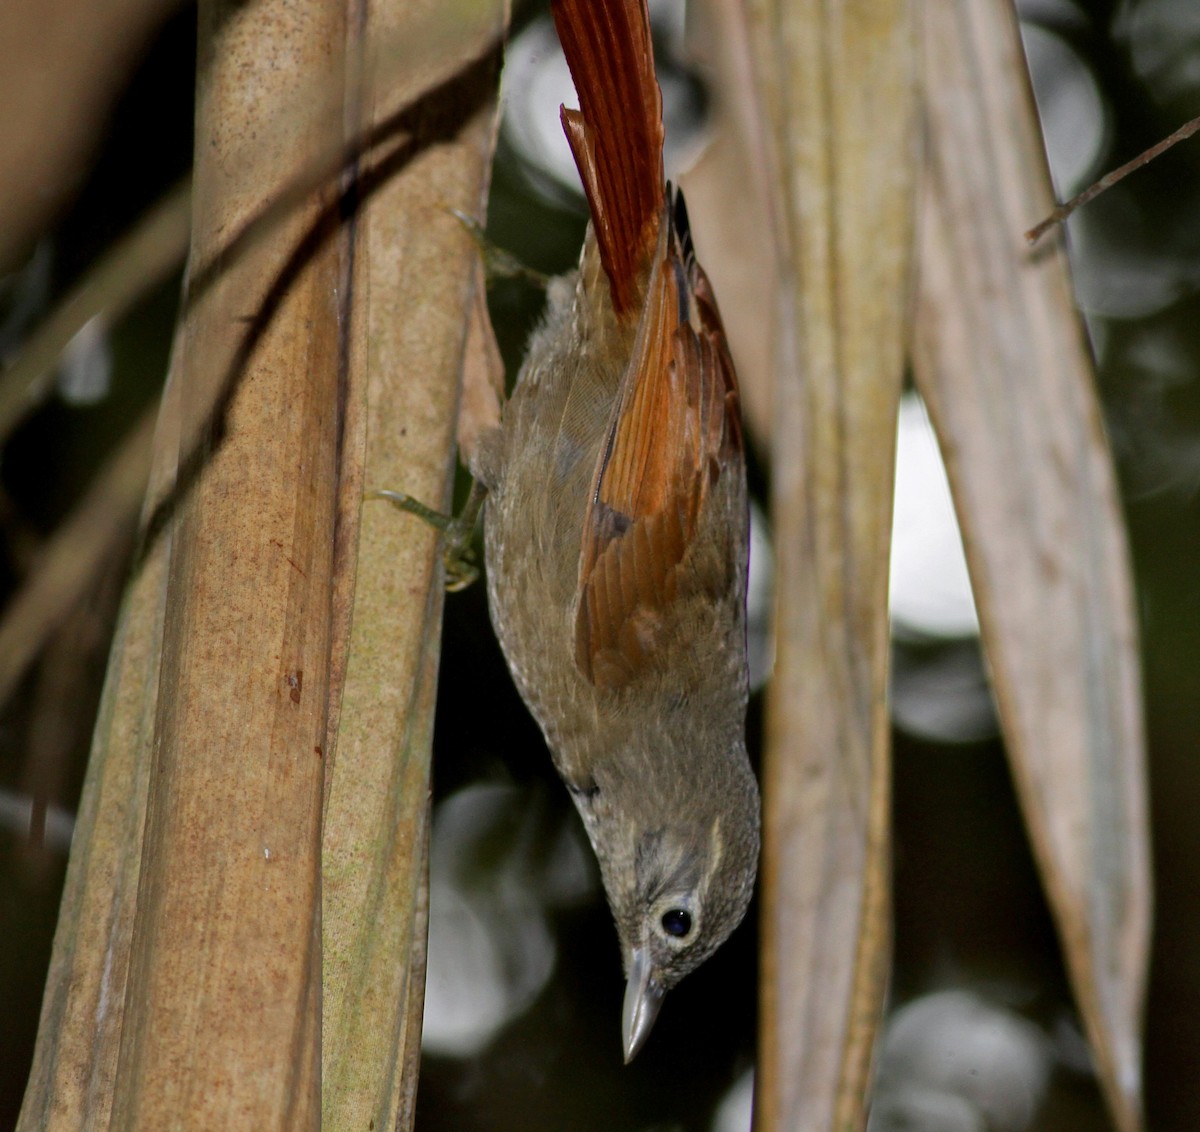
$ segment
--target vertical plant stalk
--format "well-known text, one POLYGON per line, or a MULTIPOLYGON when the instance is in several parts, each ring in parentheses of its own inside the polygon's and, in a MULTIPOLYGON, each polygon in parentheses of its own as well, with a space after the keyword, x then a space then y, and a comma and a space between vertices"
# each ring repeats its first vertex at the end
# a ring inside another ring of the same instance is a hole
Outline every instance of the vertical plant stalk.
MULTIPOLYGON (((319 1126, 320 950, 320 826, 327 706, 341 365, 341 248, 324 193, 297 209, 188 308, 178 361, 182 452, 200 471, 173 513, 152 770, 112 1120, 119 1127, 169 1128, 182 1118, 197 1127, 312 1128, 319 1126)), ((319 90, 342 69, 342 9, 321 0, 265 0, 252 6, 211 0, 201 4, 192 265, 202 271, 296 165, 315 159, 328 148, 326 117, 294 99, 295 88, 319 90), (259 154, 256 177, 241 157, 253 146, 259 154)))
POLYGON ((897 409, 904 363, 916 149, 911 16, 906 0, 880 3, 759 0, 750 6, 759 88, 775 153, 782 294, 773 421, 772 489, 777 577, 777 661, 769 696, 765 765, 761 1016, 755 1127, 771 1131, 863 1128, 872 1052, 890 959, 890 737, 886 701, 888 661, 887 579, 897 409))
MULTIPOLYGON (((324 1070, 323 1125, 326 1129, 409 1128, 412 1122, 424 995, 429 774, 443 601, 442 537, 424 521, 377 501, 361 504, 363 489, 397 488, 443 511, 450 508, 455 434, 467 322, 479 280, 477 247, 450 209, 483 217, 497 121, 498 47, 479 54, 481 44, 498 44, 507 22, 507 3, 487 0, 461 13, 458 74, 438 88, 436 102, 403 116, 407 132, 402 168, 359 206, 355 223, 347 437, 343 461, 339 554, 357 554, 357 570, 339 569, 339 639, 349 630, 341 709, 329 739, 330 762, 324 833, 324 1070)), ((360 125, 369 128, 411 101, 413 76, 396 76, 373 52, 374 43, 405 41, 407 28, 423 26, 413 5, 370 4, 360 46, 366 61, 360 125)), ((375 183, 394 161, 385 154, 360 171, 365 184, 375 183)), ((335 650, 335 674, 344 671, 335 650)))
MULTIPOLYGON (((177 338, 173 373, 156 438, 153 483, 143 516, 149 540, 115 643, 77 830, 22 1128, 170 1127, 182 1118, 203 1127, 299 1128, 319 1124, 322 1020, 320 887, 321 803, 329 805, 329 908, 329 1127, 385 1110, 411 1125, 423 989, 429 733, 436 677, 442 570, 434 533, 379 504, 364 542, 369 573, 353 623, 361 659, 347 676, 362 491, 368 476, 447 502, 459 366, 477 250, 447 209, 481 210, 493 135, 499 4, 467 0, 376 24, 387 97, 350 82, 351 113, 343 114, 346 41, 337 9, 268 2, 203 8, 192 300, 177 338), (345 132, 380 123, 343 201, 328 187, 309 198, 297 191, 337 168, 345 132), (341 782, 333 782, 333 735, 346 754, 341 782), (339 229, 346 206, 382 200, 339 229)), ((347 50, 355 66, 373 22, 361 11, 347 50)))
POLYGON ((1118 1129, 1134 1132, 1141 1127, 1141 1030, 1151 910, 1145 756, 1133 586, 1116 482, 1095 391, 1090 355, 1074 303, 1062 248, 1029 249, 1020 235, 1032 220, 1050 211, 1053 200, 1014 11, 1004 0, 931 0, 924 22, 925 107, 930 139, 922 208, 914 353, 915 377, 937 431, 959 513, 997 704, 1019 795, 1104 1092, 1118 1129))

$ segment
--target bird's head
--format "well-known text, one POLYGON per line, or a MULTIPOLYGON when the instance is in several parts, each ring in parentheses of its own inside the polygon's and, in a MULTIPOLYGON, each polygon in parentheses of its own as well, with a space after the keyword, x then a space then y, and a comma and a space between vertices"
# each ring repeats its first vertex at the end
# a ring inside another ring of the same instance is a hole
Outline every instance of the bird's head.
POLYGON ((758 787, 743 749, 734 757, 711 762, 697 778, 680 777, 688 789, 663 795, 651 787, 619 808, 619 819, 588 824, 601 861, 605 890, 618 927, 627 983, 622 1020, 625 1062, 629 1062, 646 1041, 666 992, 717 950, 742 920, 752 895, 757 869, 760 834, 758 787))

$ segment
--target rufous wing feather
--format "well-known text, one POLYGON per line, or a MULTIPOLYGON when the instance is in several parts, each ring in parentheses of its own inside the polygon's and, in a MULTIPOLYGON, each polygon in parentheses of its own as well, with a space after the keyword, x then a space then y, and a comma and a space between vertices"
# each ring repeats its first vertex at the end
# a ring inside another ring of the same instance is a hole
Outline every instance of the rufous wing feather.
POLYGON ((657 663, 666 636, 673 631, 676 601, 690 592, 730 587, 732 577, 713 578, 706 565, 689 555, 704 508, 720 478, 743 459, 736 381, 710 285, 693 258, 680 196, 675 223, 664 219, 631 359, 624 374, 606 444, 601 454, 583 527, 576 622, 576 661, 583 676, 599 687, 618 688, 657 663))

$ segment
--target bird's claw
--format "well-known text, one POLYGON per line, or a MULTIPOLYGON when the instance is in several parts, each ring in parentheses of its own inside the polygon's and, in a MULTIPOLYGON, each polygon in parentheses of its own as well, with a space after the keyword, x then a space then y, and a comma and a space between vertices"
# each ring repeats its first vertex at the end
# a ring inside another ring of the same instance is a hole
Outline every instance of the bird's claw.
POLYGON ((484 493, 476 482, 462 512, 455 518, 429 507, 406 493, 384 489, 377 489, 366 492, 364 498, 386 500, 398 509, 418 517, 444 534, 443 559, 445 574, 445 587, 448 592, 458 592, 466 588, 478 578, 480 572, 472 544, 473 532, 484 493))

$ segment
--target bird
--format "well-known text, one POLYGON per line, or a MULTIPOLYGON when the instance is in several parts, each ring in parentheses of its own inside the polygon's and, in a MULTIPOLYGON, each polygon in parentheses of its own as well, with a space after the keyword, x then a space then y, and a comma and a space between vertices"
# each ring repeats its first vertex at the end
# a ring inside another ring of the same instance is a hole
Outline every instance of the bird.
POLYGON ((683 193, 664 180, 662 112, 646 0, 552 0, 551 12, 578 93, 579 109, 560 108, 561 120, 584 186, 590 217, 578 268, 549 282, 543 319, 534 332, 499 424, 477 443, 471 469, 484 492, 484 549, 490 618, 518 690, 536 720, 592 844, 619 938, 626 985, 622 1016, 623 1055, 627 1064, 647 1040, 666 993, 714 952, 743 919, 754 889, 760 842, 760 793, 746 750, 748 500, 737 380, 713 289, 696 256, 683 193))

